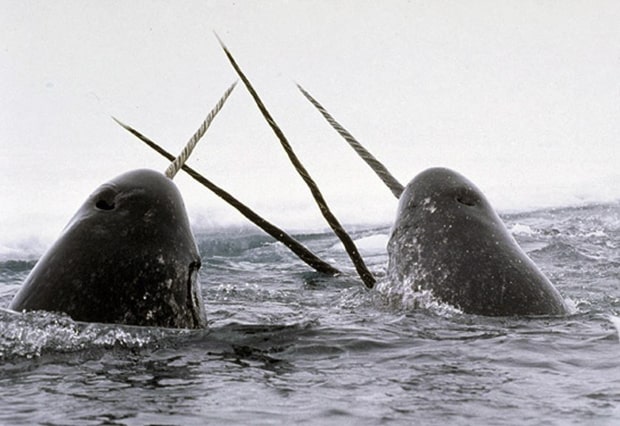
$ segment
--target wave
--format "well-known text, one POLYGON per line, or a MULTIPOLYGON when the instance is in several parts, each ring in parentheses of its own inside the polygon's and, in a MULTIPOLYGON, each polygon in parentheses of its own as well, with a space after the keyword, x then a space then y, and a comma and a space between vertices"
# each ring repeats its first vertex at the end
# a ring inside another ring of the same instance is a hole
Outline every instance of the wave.
MULTIPOLYGON (((620 202, 612 202, 556 207, 517 212, 513 211, 501 214, 512 234, 527 244, 528 240, 535 240, 545 236, 550 237, 561 232, 566 236, 591 239, 620 237, 620 202)), ((206 227, 195 225, 194 231, 202 256, 238 257, 247 251, 273 244, 274 240, 257 228, 246 223, 222 226, 213 223, 206 227)), ((8 232, 3 228, 5 235, 0 235, 0 262, 21 261, 29 262, 37 260, 52 243, 56 237, 50 228, 44 229, 39 235, 35 235, 40 228, 38 224, 31 224, 30 228, 14 229, 8 232)), ((363 254, 372 256, 384 252, 391 224, 349 224, 344 226, 359 245, 363 254)), ((333 233, 322 224, 309 223, 306 229, 300 228, 289 232, 302 243, 321 249, 340 251, 342 246, 335 240, 331 240, 333 233)))

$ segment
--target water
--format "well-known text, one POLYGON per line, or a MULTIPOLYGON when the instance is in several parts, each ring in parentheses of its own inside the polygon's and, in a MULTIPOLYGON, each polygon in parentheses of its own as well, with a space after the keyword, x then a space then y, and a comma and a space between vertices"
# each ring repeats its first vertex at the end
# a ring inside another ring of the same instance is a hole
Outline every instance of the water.
MULTIPOLYGON (((365 292, 335 238, 329 233, 302 234, 296 236, 322 256, 345 269, 345 275, 331 279, 312 272, 281 246, 253 229, 230 229, 196 233, 203 259, 201 282, 209 319, 208 331, 170 330, 78 323, 62 316, 43 313, 16 314, 0 310, 0 424, 90 425, 241 424, 446 424, 611 425, 620 422, 620 345, 614 321, 620 310, 620 203, 519 213, 504 216, 509 229, 573 307, 575 313, 563 318, 488 318, 464 314, 428 299, 428 295, 411 295, 423 307, 391 306, 379 291, 365 292)), ((0 306, 6 307, 33 265, 25 247, 23 256, 18 249, 0 263, 0 306)), ((387 257, 384 249, 389 227, 356 227, 353 234, 374 273, 384 279, 387 257)))

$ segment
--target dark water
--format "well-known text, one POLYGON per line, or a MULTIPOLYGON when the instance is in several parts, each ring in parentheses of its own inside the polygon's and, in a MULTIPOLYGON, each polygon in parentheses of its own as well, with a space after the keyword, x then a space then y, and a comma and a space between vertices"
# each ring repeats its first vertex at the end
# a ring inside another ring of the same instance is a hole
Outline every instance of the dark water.
MULTIPOLYGON (((574 308, 574 314, 561 318, 488 318, 462 314, 450 307, 424 301, 424 295, 409 295, 424 307, 415 309, 389 304, 379 291, 365 292, 332 234, 298 235, 317 252, 347 270, 345 276, 330 279, 310 271, 279 244, 252 230, 232 230, 198 234, 203 261, 201 280, 210 323, 209 331, 181 331, 76 323, 62 316, 38 313, 23 315, 0 311, 0 424, 90 425, 105 424, 133 425, 152 424, 196 425, 208 423, 217 424, 378 424, 609 425, 620 424, 620 344, 613 320, 620 310, 620 204, 528 212, 504 217, 510 230, 574 308)), ((354 233, 372 270, 381 278, 385 275, 386 256, 384 248, 388 227, 375 229, 357 228, 354 233)), ((17 259, 0 263, 0 306, 6 307, 34 263, 17 259)))

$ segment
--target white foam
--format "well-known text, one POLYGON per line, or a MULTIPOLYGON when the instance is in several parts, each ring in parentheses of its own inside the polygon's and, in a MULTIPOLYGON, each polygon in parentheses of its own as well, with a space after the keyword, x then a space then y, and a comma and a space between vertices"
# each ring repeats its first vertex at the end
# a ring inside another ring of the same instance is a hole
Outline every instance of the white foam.
POLYGON ((609 315, 609 320, 611 321, 615 328, 619 338, 620 340, 620 317, 612 315, 609 315))
MULTIPOLYGON (((378 255, 385 254, 387 245, 389 239, 389 235, 385 234, 378 234, 360 238, 353 241, 361 254, 366 255, 378 255)), ((343 245, 339 242, 329 248, 330 251, 344 251, 343 245)))
POLYGON ((530 226, 516 223, 518 224, 513 225, 509 230, 511 234, 516 235, 518 235, 531 236, 535 234, 535 232, 530 226))
POLYGON ((18 239, 11 241, 6 241, 0 245, 0 262, 11 260, 22 260, 26 261, 35 260, 39 258, 50 244, 47 240, 43 240, 35 237, 27 237, 23 239, 18 239))
POLYGON ((385 234, 379 234, 365 237, 355 240, 356 245, 362 254, 381 254, 386 252, 386 249, 389 238, 389 235, 385 234))

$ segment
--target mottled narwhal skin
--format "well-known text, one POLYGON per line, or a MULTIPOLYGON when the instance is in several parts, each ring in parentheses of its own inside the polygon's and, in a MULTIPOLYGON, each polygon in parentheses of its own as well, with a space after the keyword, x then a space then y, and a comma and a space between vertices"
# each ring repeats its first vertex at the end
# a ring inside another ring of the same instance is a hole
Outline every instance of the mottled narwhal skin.
POLYGON ((388 245, 389 258, 388 273, 390 280, 409 283, 417 289, 428 289, 439 300, 457 307, 466 313, 493 316, 532 315, 559 315, 567 313, 565 302, 557 290, 518 245, 480 190, 460 174, 445 168, 431 168, 419 174, 407 186, 401 196, 397 216, 388 245))
POLYGON ((202 328, 206 326, 206 318, 199 285, 197 279, 201 262, 180 193, 172 181, 160 173, 149 170, 136 170, 121 175, 98 188, 86 201, 74 216, 53 245, 36 264, 10 305, 12 310, 41 310, 63 312, 78 321, 178 328, 202 328))

